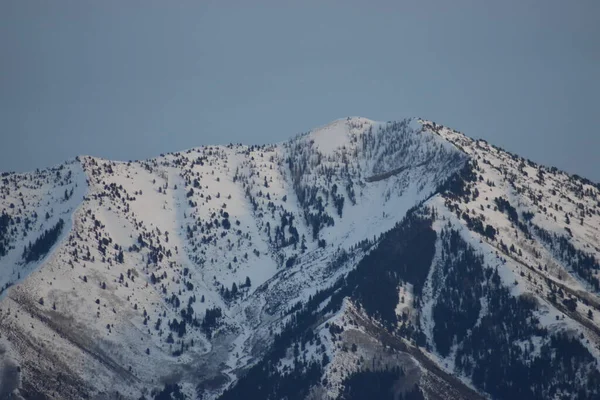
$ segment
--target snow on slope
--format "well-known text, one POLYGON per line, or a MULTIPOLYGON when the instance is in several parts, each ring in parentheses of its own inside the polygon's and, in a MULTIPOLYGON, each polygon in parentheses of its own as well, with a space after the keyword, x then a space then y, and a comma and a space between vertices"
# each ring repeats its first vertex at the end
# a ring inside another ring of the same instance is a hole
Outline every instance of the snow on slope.
MULTIPOLYGON (((535 299, 540 326, 554 333, 565 332, 574 337, 578 337, 600 367, 600 322, 597 317, 600 304, 598 281, 600 255, 597 244, 600 227, 600 191, 597 185, 578 177, 570 176, 553 168, 541 166, 492 146, 483 141, 471 139, 457 132, 431 122, 424 122, 425 127, 452 143, 471 157, 470 164, 475 176, 466 179, 468 187, 462 196, 436 196, 425 204, 436 211, 439 219, 433 224, 438 236, 436 255, 424 289, 421 321, 428 342, 435 348, 435 341, 432 333, 435 323, 432 311, 445 275, 440 269, 449 255, 441 255, 440 237, 443 230, 450 228, 457 230, 464 241, 483 257, 483 265, 497 271, 504 286, 508 287, 512 296, 535 299)), ((456 344, 446 357, 433 350, 431 357, 454 374, 456 344)), ((522 346, 537 348, 529 357, 539 356, 539 349, 548 338, 533 337, 522 346)), ((482 296, 481 311, 476 325, 490 312, 482 296)))
POLYGON ((592 271, 592 275, 583 277, 569 267, 570 263, 546 240, 541 240, 539 227, 557 236, 566 238, 575 248, 600 261, 600 248, 597 243, 600 238, 600 189, 590 182, 577 177, 572 177, 556 169, 541 166, 501 150, 480 140, 473 140, 461 134, 446 128, 434 129, 439 135, 458 146, 478 163, 477 195, 465 202, 454 202, 451 206, 468 211, 473 217, 488 221, 496 228, 499 239, 509 249, 514 245, 514 250, 509 252, 510 257, 525 265, 535 267, 543 276, 573 289, 598 292, 599 286, 594 287, 593 280, 598 278, 599 271, 592 271), (497 198, 506 199, 516 212, 513 217, 498 208, 497 198))
POLYGON ((318 128, 310 132, 308 136, 309 140, 313 141, 314 146, 324 155, 331 155, 334 151, 350 145, 352 140, 352 135, 361 133, 361 129, 364 125, 371 126, 375 125, 375 122, 365 118, 353 117, 354 118, 341 119, 334 121, 320 128, 318 128), (349 120, 361 127, 353 126, 348 124, 349 120))
POLYGON ((26 261, 23 256, 24 248, 36 240, 42 232, 53 227, 62 219, 66 226, 62 231, 57 242, 62 241, 72 222, 72 214, 81 201, 87 187, 84 174, 78 162, 74 160, 60 165, 56 167, 34 173, 14 174, 2 174, 0 192, 1 197, 0 242, 0 299, 4 296, 4 292, 7 287, 16 283, 38 267, 44 261, 43 257, 34 261, 26 261))
MULTIPOLYGON (((67 398, 83 392, 129 394, 176 379, 190 390, 199 381, 194 371, 203 370, 206 379, 217 382, 217 388, 235 378, 236 370, 251 361, 273 329, 279 329, 282 314, 291 304, 307 298, 348 271, 361 255, 356 253, 340 265, 334 261, 361 240, 389 229, 408 209, 429 196, 440 181, 461 165, 462 159, 433 134, 422 134, 413 121, 382 125, 359 117, 335 122, 322 129, 277 146, 209 146, 166 155, 148 161, 116 162, 84 156, 70 166, 73 176, 67 183, 57 181, 39 214, 62 204, 57 196, 70 181, 79 189, 55 214, 67 218, 74 213, 74 221, 38 271, 8 293, 1 311, 9 316, 27 313, 28 318, 8 318, 0 323, 0 329, 12 339, 14 356, 23 368, 21 377, 28 391, 46 393, 59 387, 51 368, 42 367, 60 359, 63 374, 73 379, 73 387, 61 389, 67 398), (369 179, 372 175, 400 167, 386 178, 369 179), (218 309, 220 316, 208 315, 218 309), (41 361, 33 354, 41 351, 41 361)), ((49 188, 39 186, 23 199, 29 210, 49 188)), ((6 179, 17 182, 13 190, 24 190, 23 178, 10 174, 6 179)), ((32 181, 56 173, 52 170, 29 175, 32 181)), ((22 245, 11 238, 16 255, 22 245)))
MULTIPOLYGON (((107 397, 117 392, 136 399, 146 389, 177 381, 191 397, 199 386, 210 399, 235 382, 243 371, 257 361, 290 317, 289 308, 331 285, 355 267, 368 250, 356 245, 390 230, 413 207, 425 202, 443 218, 433 225, 439 235, 447 222, 461 231, 464 239, 484 254, 487 265, 497 265, 502 278, 515 296, 527 293, 541 296, 549 291, 546 279, 587 300, 572 313, 558 308, 560 315, 585 321, 597 298, 589 293, 591 276, 580 276, 564 259, 556 239, 539 240, 533 224, 555 235, 568 236, 577 249, 598 257, 599 218, 596 186, 531 163, 446 128, 413 119, 385 124, 362 118, 346 118, 274 146, 208 146, 165 155, 146 161, 116 162, 86 156, 57 169, 28 174, 3 176, 1 206, 10 217, 11 229, 2 237, 10 251, 0 259, 1 284, 25 280, 6 292, 0 304, 0 333, 10 341, 9 354, 21 367, 22 393, 59 393, 62 398, 79 398, 83 392, 107 397), (32 235, 56 223, 62 217, 66 227, 47 257, 39 262, 18 267, 23 248, 32 235), (468 157, 476 162, 478 175, 470 195, 458 200, 433 194, 442 183, 464 166, 468 157), (475 232, 464 215, 495 228, 494 240, 475 232), (510 210, 499 210, 495 198, 503 198, 514 206, 520 220, 510 219, 510 210), (527 223, 531 237, 524 233, 518 222, 527 223), (72 383, 60 386, 58 373, 72 383)), ((419 311, 410 284, 398 288, 408 303, 397 305, 398 313, 408 312, 414 324, 419 314, 428 342, 432 343, 432 307, 436 300, 431 271, 419 311)), ((318 329, 327 349, 308 348, 308 357, 321 357, 324 352, 333 360, 326 375, 334 384, 327 389, 332 396, 340 390, 342 366, 356 363, 357 356, 331 348, 332 337, 324 324, 318 329)), ((347 343, 357 340, 383 355, 369 318, 347 303, 330 321, 363 318, 345 337, 347 343)), ((598 318, 575 327, 594 341, 598 318)), ((430 357, 452 374, 453 357, 443 357, 435 352, 430 357)), ((402 363, 413 366, 420 353, 410 358, 400 355, 402 363)))
MULTIPOLYGON (((600 341, 597 312, 600 308, 594 282, 599 267, 589 264, 599 260, 592 243, 600 224, 596 221, 597 185, 536 164, 432 123, 424 122, 425 130, 442 138, 443 148, 470 155, 468 167, 441 187, 442 193, 427 200, 423 205, 435 215, 432 227, 437 236, 434 258, 421 295, 415 295, 411 284, 400 281, 396 315, 406 314, 395 332, 397 341, 387 350, 408 362, 402 362, 393 356, 389 365, 412 369, 408 364, 417 363, 424 374, 417 380, 429 395, 438 396, 440 388, 447 398, 473 398, 474 387, 482 391, 481 378, 475 383, 465 365, 474 365, 465 355, 472 349, 465 348, 470 329, 458 332, 447 350, 440 350, 434 332, 441 315, 435 315, 434 309, 449 298, 461 307, 476 311, 471 329, 489 326, 506 311, 487 304, 502 298, 505 287, 509 298, 520 299, 534 308, 530 315, 517 323, 533 332, 508 345, 522 350, 513 357, 523 357, 525 363, 539 362, 542 353, 558 351, 553 342, 563 334, 581 344, 595 361, 577 361, 578 374, 592 372, 599 366, 600 341), (461 268, 462 254, 448 251, 458 240, 473 251, 483 282, 470 282, 467 275, 449 285, 444 280, 452 271, 446 268, 461 268), (536 227, 554 218, 549 209, 566 211, 563 225, 550 223, 548 227, 556 236, 547 236, 536 227), (429 351, 422 352, 414 348, 410 334, 416 328, 424 334, 424 344, 429 351), (478 307, 465 306, 461 291, 477 293, 478 288, 487 294, 472 299, 465 295, 466 302, 474 301, 478 307), (444 392, 453 376, 459 378, 464 386, 454 385, 455 393, 444 392), (578 208, 584 232, 570 226, 578 208), (543 181, 554 181, 562 187, 562 195, 556 196, 559 186, 541 187, 543 181), (575 243, 574 248, 564 244, 562 237, 575 243), (457 232, 459 239, 449 239, 451 232, 457 232)), ((296 376, 299 370, 308 375, 311 363, 325 366, 321 383, 313 386, 310 398, 337 397, 342 389, 344 380, 356 372, 365 370, 365 359, 379 357, 377 347, 390 346, 385 327, 377 324, 377 315, 363 315, 360 323, 356 323, 358 311, 346 300, 335 314, 318 314, 320 323, 312 332, 316 337, 299 335, 287 348, 286 356, 277 361, 278 374, 296 376), (369 331, 354 351, 352 346, 365 330, 369 331), (341 331, 329 328, 339 323, 341 331), (336 345, 332 345, 334 336, 339 337, 336 345)), ((338 184, 335 173, 328 177, 327 162, 369 148, 352 145, 358 142, 351 139, 331 154, 322 154, 317 146, 313 152, 310 133, 288 144, 293 160, 305 160, 305 164, 317 169, 316 177, 310 168, 290 168, 293 177, 298 174, 293 186, 307 215, 322 215, 324 208, 301 200, 306 193, 326 194, 327 185, 338 184)), ((373 158, 361 159, 361 172, 370 171, 365 180, 376 197, 378 182, 396 185, 402 181, 389 179, 406 172, 393 153, 387 153, 388 166, 379 170, 378 179, 372 179, 373 158)), ((419 153, 428 154, 423 159, 436 158, 420 148, 400 154, 417 154, 408 163, 413 170, 419 163, 419 153)), ((325 239, 328 230, 337 230, 345 221, 338 222, 334 211, 325 210, 335 221, 334 227, 324 227, 317 232, 325 239)), ((310 282, 307 287, 326 288, 336 280, 325 278, 327 285, 310 282)), ((401 189, 393 192, 393 204, 409 192, 401 189)), ((369 138, 369 125, 361 129, 355 136, 369 138)), ((293 266, 291 272, 281 274, 286 283, 295 278, 293 266)), ((352 156, 341 171, 354 171, 352 156)), ((353 268, 357 262, 350 261, 339 269, 345 272, 353 268)), ((369 222, 370 209, 357 220, 369 222)), ((551 390, 555 382, 547 381, 545 390, 551 390)), ((379 210, 387 204, 385 200, 380 204, 373 202, 379 210)), ((421 172, 419 182, 427 181, 427 176, 421 172)), ((315 310, 322 310, 327 303, 327 299, 315 310)), ((572 379, 568 373, 559 379, 572 379)), ((563 388, 565 397, 572 392, 563 388)), ((388 142, 384 149, 393 149, 388 142)), ((380 225, 386 220, 383 212, 380 225)), ((360 261, 364 253, 355 256, 360 261)), ((319 276, 311 270, 310 276, 319 276)))

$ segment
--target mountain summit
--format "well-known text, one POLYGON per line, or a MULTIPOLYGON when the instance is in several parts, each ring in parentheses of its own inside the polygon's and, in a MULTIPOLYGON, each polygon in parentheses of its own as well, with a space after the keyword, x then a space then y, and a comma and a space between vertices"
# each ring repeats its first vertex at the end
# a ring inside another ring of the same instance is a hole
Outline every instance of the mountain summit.
POLYGON ((596 399, 600 397, 600 235, 600 185, 528 160, 435 123, 414 119, 383 123, 352 116, 274 145, 205 146, 141 161, 119 162, 84 156, 52 168, 21 174, 3 173, 0 180, 0 398, 97 399, 473 399, 596 399))

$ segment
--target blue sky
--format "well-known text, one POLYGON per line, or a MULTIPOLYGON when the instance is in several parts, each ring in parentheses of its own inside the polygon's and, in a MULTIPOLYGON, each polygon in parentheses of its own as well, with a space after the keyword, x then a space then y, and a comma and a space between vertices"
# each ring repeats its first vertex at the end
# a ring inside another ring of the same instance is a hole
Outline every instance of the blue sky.
POLYGON ((522 156, 600 181, 600 129, 595 120, 600 113, 600 2, 596 1, 384 1, 154 1, 112 0, 0 1, 0 171, 22 171, 52 165, 82 153, 120 160, 138 159, 205 144, 276 142, 341 117, 358 115, 377 120, 392 120, 412 116, 424 117, 487 140, 522 156))

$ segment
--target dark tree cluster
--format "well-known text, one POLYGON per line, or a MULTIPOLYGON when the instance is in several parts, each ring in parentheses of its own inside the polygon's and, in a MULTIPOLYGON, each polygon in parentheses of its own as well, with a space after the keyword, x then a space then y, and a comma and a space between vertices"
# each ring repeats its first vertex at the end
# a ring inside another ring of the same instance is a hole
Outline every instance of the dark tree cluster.
POLYGON ((10 231, 9 227, 14 224, 13 218, 3 210, 2 214, 0 216, 0 258, 6 255, 9 249, 9 233, 10 231))
MULTIPOLYGON (((462 257, 462 265, 454 265, 447 275, 445 283, 450 289, 441 290, 433 313, 435 325, 441 325, 437 335, 434 328, 434 339, 439 352, 446 355, 452 343, 457 344, 455 362, 457 370, 469 376, 475 386, 498 399, 544 399, 558 397, 580 399, 596 399, 600 393, 600 373, 596 367, 594 358, 578 340, 561 333, 549 334, 545 328, 541 327, 535 314, 536 302, 527 296, 514 297, 503 284, 496 270, 489 268, 482 268, 480 259, 475 255, 462 257), (479 317, 479 306, 480 298, 487 304, 487 312, 479 317), (533 339, 537 337, 541 341, 541 350, 536 352, 533 339), (448 333, 448 339, 443 336, 444 328, 448 333), (458 292, 452 288, 457 286, 462 287, 458 292)), ((451 233, 445 246, 448 252, 445 257, 472 253, 470 247, 459 235, 451 233)))
POLYGON ((516 223, 519 221, 518 213, 515 208, 511 205, 509 201, 503 198, 498 198, 497 196, 494 200, 494 201, 497 206, 499 211, 503 213, 506 213, 508 217, 511 222, 516 223))
POLYGON ((340 248, 334 255, 330 261, 329 261, 327 266, 328 270, 332 272, 337 270, 346 264, 350 259, 350 253, 344 249, 340 248))
POLYGON ((219 321, 222 316, 222 311, 219 307, 210 308, 206 309, 205 315, 201 323, 201 328, 206 335, 210 337, 214 329, 218 327, 219 321))
MULTIPOLYGON (((530 234, 528 227, 524 222, 520 221, 518 212, 511 204, 509 201, 503 198, 496 197, 494 201, 499 211, 503 213, 507 214, 509 220, 514 224, 529 238, 530 234)), ((527 219, 531 214, 524 214, 524 218, 527 222, 527 219)), ((533 216, 530 217, 529 222, 533 216)))
POLYGON ((362 259, 356 268, 347 275, 346 282, 351 291, 352 298, 358 301, 370 315, 376 316, 391 327, 398 323, 395 308, 399 301, 398 288, 401 282, 412 283, 415 297, 419 297, 429 271, 435 251, 436 232, 431 227, 434 217, 431 210, 424 210, 420 213, 413 210, 408 212, 406 217, 391 230, 383 234, 379 240, 377 246, 362 259))
POLYGON ((273 244, 279 249, 292 245, 296 246, 296 245, 300 240, 298 231, 294 224, 295 219, 293 214, 292 214, 285 211, 280 214, 280 224, 275 228, 275 232, 273 244))
POLYGON ((466 222, 467 227, 471 230, 480 234, 486 237, 491 240, 495 240, 496 235, 497 231, 492 225, 488 224, 484 224, 483 216, 471 216, 466 212, 461 214, 462 219, 466 222))
POLYGON ((39 260, 45 256, 58 239, 65 223, 60 218, 56 225, 44 231, 41 236, 36 239, 33 243, 30 242, 24 249, 22 256, 23 261, 26 263, 39 260))
POLYGON ((593 256, 575 248, 571 242, 564 236, 549 232, 535 224, 533 228, 537 237, 551 249, 553 253, 559 257, 563 262, 579 276, 590 284, 596 292, 600 290, 600 282, 595 275, 600 268, 600 265, 593 256))
POLYGON ((474 182, 477 182, 477 175, 475 171, 476 164, 476 160, 472 160, 465 163, 463 167, 458 172, 453 174, 440 186, 439 191, 449 198, 457 200, 463 199, 468 201, 472 197, 473 193, 472 187, 474 182))
MULTIPOLYGON (((474 252, 460 237, 459 233, 454 230, 443 230, 441 236, 444 260, 441 266, 441 273, 444 277, 444 285, 439 291, 439 297, 433 308, 433 318, 435 322, 433 330, 433 339, 437 349, 442 356, 447 356, 453 343, 462 341, 470 329, 478 319, 481 307, 479 300, 483 293, 483 284, 484 270, 482 257, 474 252)), ((499 280, 498 274, 495 270, 492 279, 499 280)))
POLYGON ((343 389, 340 395, 340 400, 360 400, 364 399, 391 400, 424 400, 425 398, 419 387, 415 386, 412 390, 406 392, 398 391, 394 387, 396 383, 402 379, 404 375, 404 371, 398 367, 379 371, 373 371, 367 370, 354 373, 343 380, 343 389))
MULTIPOLYGON (((344 202, 344 196, 339 190, 337 184, 330 186, 334 176, 350 181, 347 162, 343 160, 344 166, 338 170, 322 164, 323 155, 311 147, 298 142, 289 147, 290 154, 287 160, 288 167, 292 175, 293 187, 299 202, 304 211, 304 218, 307 225, 311 227, 313 240, 318 240, 321 229, 335 224, 333 217, 329 215, 325 208, 331 195, 334 208, 341 218, 344 202), (308 178, 315 172, 320 176, 324 176, 328 185, 322 186, 309 182, 308 178)), ((349 197, 354 197, 354 191, 349 197)))
POLYGON ((331 193, 333 200, 334 204, 334 208, 335 207, 339 217, 341 218, 342 216, 345 198, 343 195, 338 193, 338 188, 337 184, 332 185, 331 193))

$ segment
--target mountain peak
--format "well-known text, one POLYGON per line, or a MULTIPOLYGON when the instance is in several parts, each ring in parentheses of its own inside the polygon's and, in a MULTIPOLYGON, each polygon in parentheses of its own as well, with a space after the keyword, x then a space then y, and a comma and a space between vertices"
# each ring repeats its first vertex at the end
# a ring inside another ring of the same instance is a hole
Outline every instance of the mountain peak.
POLYGON ((366 118, 358 117, 349 117, 335 120, 321 127, 314 129, 309 133, 309 137, 322 154, 332 154, 335 150, 348 145, 353 134, 359 134, 364 132, 374 125, 375 122, 366 118))
POLYGON ((58 167, 22 174, 4 174, 0 186, 0 354, 0 398, 4 397, 7 376, 17 377, 8 390, 27 398, 53 393, 66 400, 101 396, 118 389, 118 398, 135 399, 170 382, 189 398, 221 399, 362 398, 361 384, 372 387, 371 377, 389 377, 389 385, 423 393, 426 398, 478 399, 488 397, 516 398, 531 390, 551 399, 551 380, 571 394, 568 384, 598 399, 597 363, 600 359, 599 282, 600 188, 428 121, 413 119, 383 122, 348 116, 274 146, 204 146, 138 161, 116 162, 86 155, 58 167), (531 383, 507 373, 516 364, 521 371, 548 365, 531 383), (561 365, 566 345, 585 355, 561 365), (289 386, 289 376, 300 377, 297 385, 289 386), (575 332, 567 342, 562 332, 575 332), (292 397, 286 387, 299 391, 292 397), (562 357, 541 358, 546 353, 562 357))

